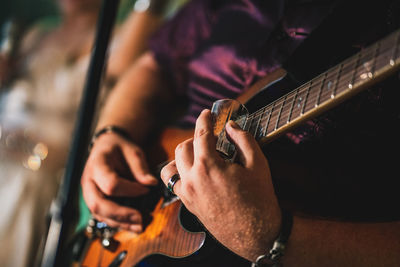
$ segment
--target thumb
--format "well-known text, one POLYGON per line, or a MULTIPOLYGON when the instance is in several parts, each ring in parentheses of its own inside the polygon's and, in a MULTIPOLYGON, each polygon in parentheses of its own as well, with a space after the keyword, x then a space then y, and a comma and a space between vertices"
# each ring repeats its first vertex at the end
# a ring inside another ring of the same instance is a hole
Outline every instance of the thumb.
POLYGON ((226 124, 226 130, 229 137, 231 141, 235 144, 239 158, 241 162, 245 167, 249 167, 254 166, 255 163, 260 156, 262 157, 262 152, 257 142, 253 136, 249 133, 241 129, 238 124, 231 120, 226 124))

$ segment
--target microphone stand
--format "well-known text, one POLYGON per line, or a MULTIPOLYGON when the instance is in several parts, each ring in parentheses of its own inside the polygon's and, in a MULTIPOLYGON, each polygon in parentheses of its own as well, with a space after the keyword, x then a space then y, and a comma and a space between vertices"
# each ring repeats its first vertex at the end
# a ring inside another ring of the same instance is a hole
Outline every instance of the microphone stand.
POLYGON ((77 206, 75 205, 79 190, 80 180, 87 155, 92 126, 92 122, 95 114, 97 98, 99 94, 102 75, 105 68, 105 58, 111 31, 114 25, 119 3, 119 0, 103 0, 97 25, 96 37, 91 56, 91 60, 86 77, 85 85, 78 113, 73 140, 70 150, 63 182, 58 192, 57 198, 53 202, 50 212, 51 218, 48 232, 41 263, 42 267, 62 266, 70 259, 63 259, 63 256, 70 254, 65 252, 67 239, 74 231, 74 226, 71 222, 71 218, 75 215, 74 210, 77 206))

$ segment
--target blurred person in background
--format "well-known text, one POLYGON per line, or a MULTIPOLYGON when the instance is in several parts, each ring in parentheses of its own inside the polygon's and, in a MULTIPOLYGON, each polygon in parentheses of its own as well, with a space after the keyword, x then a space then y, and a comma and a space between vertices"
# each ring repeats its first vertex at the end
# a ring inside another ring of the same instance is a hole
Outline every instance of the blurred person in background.
MULTIPOLYGON (((0 55, 0 84, 2 85, 0 99, 0 200, 3 204, 2 216, 0 220, 0 261, 2 266, 30 266, 39 259, 47 228, 47 219, 49 207, 59 187, 65 165, 85 78, 95 34, 97 20, 102 0, 57 0, 61 16, 60 23, 51 27, 38 23, 28 29, 22 38, 14 57, 8 59, 6 55, 0 55)), ((158 1, 162 5, 143 6, 143 1, 137 1, 135 8, 124 22, 115 28, 105 82, 102 89, 104 98, 108 87, 145 49, 147 37, 163 22, 163 12, 166 1, 158 1)))
POLYGON ((2 59, 2 83, 7 85, 2 99, 1 112, 1 125, 3 134, 1 139, 0 194, 4 209, 0 224, 0 260, 3 266, 28 266, 33 264, 47 227, 46 218, 50 204, 58 189, 68 151, 71 135, 86 73, 101 1, 97 0, 76 1, 72 0, 58 0, 61 17, 61 23, 54 27, 45 27, 38 23, 28 29, 12 62, 2 59))

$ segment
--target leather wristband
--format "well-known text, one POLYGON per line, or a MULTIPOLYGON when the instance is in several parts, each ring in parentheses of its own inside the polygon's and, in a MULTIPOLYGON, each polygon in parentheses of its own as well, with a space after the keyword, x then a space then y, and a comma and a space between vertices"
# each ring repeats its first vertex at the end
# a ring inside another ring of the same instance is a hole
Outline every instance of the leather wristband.
POLYGON ((93 136, 89 145, 89 153, 92 148, 96 140, 102 135, 106 133, 114 133, 128 140, 131 140, 131 138, 128 132, 124 129, 118 126, 110 125, 108 126, 106 126, 95 132, 93 136))
POLYGON ((282 210, 282 216, 281 227, 280 232, 278 238, 274 242, 272 247, 267 254, 260 255, 252 265, 252 267, 276 267, 281 266, 280 261, 284 254, 287 243, 290 236, 291 231, 293 223, 293 215, 289 212, 285 210, 282 210))

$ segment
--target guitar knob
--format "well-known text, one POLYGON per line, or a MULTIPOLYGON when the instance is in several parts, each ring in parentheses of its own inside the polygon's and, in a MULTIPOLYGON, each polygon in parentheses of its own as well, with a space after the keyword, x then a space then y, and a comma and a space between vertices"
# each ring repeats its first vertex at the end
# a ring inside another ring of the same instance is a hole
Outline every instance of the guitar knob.
POLYGON ((112 238, 103 238, 101 242, 102 246, 106 249, 110 251, 115 252, 119 244, 120 243, 116 240, 112 238))
POLYGON ((114 232, 112 229, 105 228, 103 233, 102 235, 102 239, 101 243, 103 247, 107 249, 107 250, 114 251, 116 250, 119 244, 120 243, 113 238, 114 232))
POLYGON ((90 238, 92 238, 94 235, 96 231, 96 223, 95 219, 90 219, 88 222, 86 227, 86 231, 90 238))
POLYGON ((102 243, 103 247, 107 248, 111 245, 112 239, 106 238, 105 237, 102 241, 102 243))

